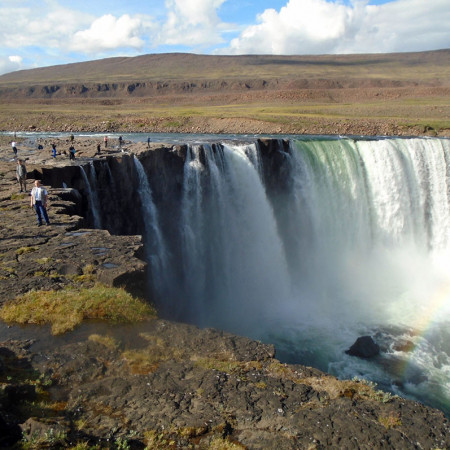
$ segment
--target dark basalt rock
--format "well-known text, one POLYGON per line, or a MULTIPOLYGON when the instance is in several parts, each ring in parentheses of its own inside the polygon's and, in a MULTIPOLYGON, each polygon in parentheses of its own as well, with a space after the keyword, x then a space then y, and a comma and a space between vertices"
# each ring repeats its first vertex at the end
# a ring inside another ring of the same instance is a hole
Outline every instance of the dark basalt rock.
MULTIPOLYGON (((348 395, 348 382, 338 380, 318 370, 298 365, 282 364, 274 358, 274 347, 211 329, 204 329, 157 319, 134 328, 88 326, 83 332, 74 333, 71 339, 56 339, 49 345, 35 345, 20 349, 18 341, 2 343, 21 354, 30 364, 35 377, 51 380, 52 386, 47 390, 51 399, 65 405, 64 410, 51 418, 27 415, 27 409, 9 408, 8 433, 19 423, 25 438, 38 434, 42 439, 50 435, 60 437, 59 448, 68 447, 70 442, 86 442, 109 445, 126 441, 134 448, 143 448, 149 444, 149 435, 155 439, 148 448, 165 448, 162 442, 173 442, 173 448, 209 448, 213 438, 225 444, 224 438, 250 449, 351 448, 450 448, 449 424, 442 413, 417 403, 396 397, 381 400, 374 390, 365 395, 367 387, 363 382, 352 382, 352 395, 348 395)), ((27 395, 16 404, 27 405, 27 395)))
POLYGON ((0 412, 0 448, 5 449, 12 448, 13 444, 19 441, 21 437, 21 430, 19 426, 15 424, 10 425, 2 418, 2 414, 0 412))
POLYGON ((380 349, 379 345, 375 343, 371 336, 363 336, 358 338, 355 342, 345 353, 354 356, 362 358, 372 358, 380 354, 380 349))

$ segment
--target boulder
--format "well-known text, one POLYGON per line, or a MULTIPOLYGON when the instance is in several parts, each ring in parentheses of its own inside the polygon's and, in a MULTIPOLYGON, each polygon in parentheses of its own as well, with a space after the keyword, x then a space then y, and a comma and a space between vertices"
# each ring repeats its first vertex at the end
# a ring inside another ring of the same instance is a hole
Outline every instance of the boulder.
POLYGON ((371 336, 363 336, 358 338, 355 342, 345 353, 352 356, 356 356, 362 358, 371 358, 376 356, 380 354, 380 349, 379 345, 375 343, 371 336))

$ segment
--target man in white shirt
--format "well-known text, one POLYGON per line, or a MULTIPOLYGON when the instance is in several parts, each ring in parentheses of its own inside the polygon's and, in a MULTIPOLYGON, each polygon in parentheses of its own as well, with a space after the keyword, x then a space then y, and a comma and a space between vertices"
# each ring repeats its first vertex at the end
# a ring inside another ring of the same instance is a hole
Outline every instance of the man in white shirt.
POLYGON ((17 145, 15 141, 11 142, 12 149, 16 157, 17 155, 17 145))
POLYGON ((31 192, 31 198, 30 203, 31 207, 34 207, 37 216, 38 226, 42 226, 42 216, 47 224, 45 225, 50 225, 48 215, 46 210, 47 204, 47 200, 48 194, 45 188, 41 186, 40 181, 36 180, 33 188, 31 192))

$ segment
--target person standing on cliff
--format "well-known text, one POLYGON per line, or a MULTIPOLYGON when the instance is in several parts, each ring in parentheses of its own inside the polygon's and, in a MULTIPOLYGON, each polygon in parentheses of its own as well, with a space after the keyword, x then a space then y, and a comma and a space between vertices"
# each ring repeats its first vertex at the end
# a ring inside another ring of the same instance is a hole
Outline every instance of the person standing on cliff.
POLYGON ((26 167, 24 163, 21 159, 18 159, 16 169, 16 176, 20 186, 20 192, 26 192, 27 189, 26 184, 27 172, 26 167))
POLYGON ((150 148, 150 145, 151 139, 152 138, 148 137, 147 142, 147 147, 150 148))
POLYGON ((108 138, 106 135, 104 138, 105 150, 107 148, 108 142, 108 138))
POLYGON ((56 158, 56 144, 52 143, 52 154, 53 158, 56 158))
POLYGON ((11 142, 12 149, 14 153, 15 157, 17 157, 17 143, 14 141, 11 142))
POLYGON ((47 202, 48 194, 45 188, 41 184, 39 180, 36 180, 33 188, 31 192, 31 198, 30 203, 31 207, 34 207, 37 216, 38 226, 42 226, 42 216, 47 224, 45 225, 50 225, 50 224, 46 208, 47 208, 47 202))

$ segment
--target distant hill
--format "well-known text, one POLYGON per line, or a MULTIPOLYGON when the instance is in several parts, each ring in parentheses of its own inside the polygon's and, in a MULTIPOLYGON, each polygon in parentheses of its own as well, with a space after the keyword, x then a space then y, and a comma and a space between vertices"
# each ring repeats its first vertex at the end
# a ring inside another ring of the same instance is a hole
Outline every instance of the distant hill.
POLYGON ((223 56, 184 54, 159 54, 114 58, 19 71, 0 76, 0 130, 62 131, 224 133, 400 135, 431 135, 450 136, 450 49, 437 51, 413 53, 350 55, 290 56, 257 55, 223 56))
POLYGON ((182 93, 201 91, 235 91, 253 89, 289 89, 395 87, 422 85, 435 87, 450 85, 450 49, 445 50, 415 53, 352 55, 288 56, 253 55, 227 56, 200 55, 175 53, 169 54, 153 54, 134 57, 120 57, 19 71, 0 76, 0 98, 49 98, 147 96, 173 92, 182 93))

